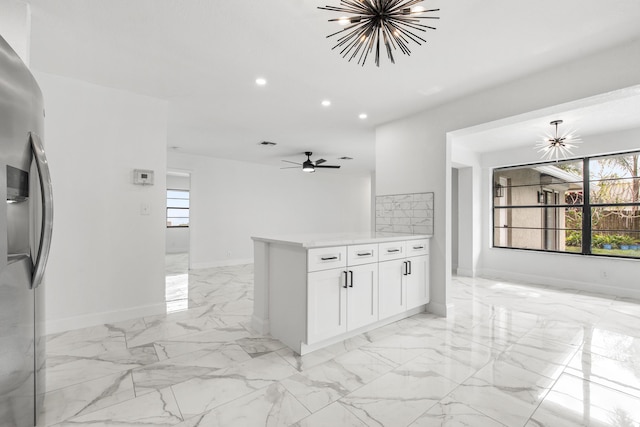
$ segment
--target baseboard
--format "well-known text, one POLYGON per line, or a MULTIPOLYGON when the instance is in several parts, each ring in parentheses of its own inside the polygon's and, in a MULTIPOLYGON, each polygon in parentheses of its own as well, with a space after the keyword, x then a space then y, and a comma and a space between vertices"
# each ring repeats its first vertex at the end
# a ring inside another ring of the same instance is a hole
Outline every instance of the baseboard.
POLYGON ((158 315, 166 313, 166 303, 156 304, 135 307, 113 311, 97 313, 93 313, 77 316, 59 319, 51 319, 45 321, 45 332, 47 335, 52 334, 99 325, 116 323, 148 316, 158 315))
POLYGON ((248 258, 244 259, 231 259, 208 262, 191 263, 190 268, 193 269, 201 269, 221 267, 230 266, 252 264, 254 262, 253 258, 248 258))
POLYGON ((456 271, 456 275, 466 277, 475 277, 475 273, 473 270, 469 269, 461 268, 457 268, 456 271))
POLYGON ((254 315, 252 316, 251 325, 252 329, 253 329, 257 332, 263 335, 265 335, 269 334, 270 330, 269 319, 265 320, 254 315))
POLYGON ((594 283, 564 279, 553 277, 516 273, 509 271, 490 269, 482 269, 478 275, 485 278, 512 281, 517 281, 535 285, 546 286, 561 289, 568 289, 576 291, 583 291, 617 297, 640 299, 640 289, 634 289, 624 288, 598 283, 594 283))
POLYGON ((448 310, 452 308, 454 306, 451 304, 445 304, 433 302, 429 302, 427 305, 427 312, 437 315, 437 316, 446 317, 447 315, 448 310))

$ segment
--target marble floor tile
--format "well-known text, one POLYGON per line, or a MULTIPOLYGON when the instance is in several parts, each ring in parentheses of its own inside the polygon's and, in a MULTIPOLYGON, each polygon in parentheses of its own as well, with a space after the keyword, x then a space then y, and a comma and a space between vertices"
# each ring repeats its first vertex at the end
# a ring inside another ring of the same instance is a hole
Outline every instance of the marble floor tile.
POLYGON ((318 410, 390 371, 394 367, 360 350, 354 350, 345 354, 285 379, 281 383, 307 408, 313 412, 318 410))
POLYGON ((175 385, 172 388, 179 406, 186 417, 192 417, 211 410, 223 404, 273 384, 296 373, 294 368, 275 353, 265 355, 234 366, 203 375, 175 385))
POLYGON ((425 370, 419 366, 407 364, 388 373, 342 398, 338 401, 368 425, 391 427, 398 426, 407 426, 443 398, 456 387, 457 383, 444 377, 433 371, 425 370))
POLYGON ((432 408, 423 414, 408 427, 510 427, 495 420, 475 410, 461 402, 455 401, 449 398, 445 398, 432 407, 432 408))
POLYGON ((44 400, 44 415, 39 422, 39 426, 50 426, 71 418, 90 413, 109 406, 135 398, 133 383, 129 370, 93 380, 84 382, 47 393, 44 400))
POLYGON ((94 358, 82 358, 70 356, 47 355, 46 362, 46 383, 47 391, 51 391, 82 383, 88 381, 130 370, 142 366, 142 364, 127 361, 117 362, 102 359, 98 357, 94 358))
POLYGON ((253 265, 189 270, 184 256, 168 274, 168 303, 183 310, 47 336, 47 391, 41 427, 89 426, 282 426, 311 427, 416 426, 533 427, 609 426, 640 427, 640 365, 640 301, 483 278, 454 277, 447 293, 453 306, 447 318, 421 313, 299 357, 275 339, 258 334, 249 327, 253 301, 253 265))
POLYGON ((242 338, 235 341, 245 352, 254 357, 258 356, 281 349, 286 346, 278 340, 270 337, 258 336, 249 336, 251 337, 242 338))
POLYGON ((242 397, 203 414, 187 420, 176 427, 288 427, 310 414, 284 387, 276 383, 242 397))
POLYGON ((521 426, 525 424, 553 384, 553 380, 527 370, 499 361, 494 361, 484 367, 454 390, 449 397, 455 401, 464 403, 476 410, 508 426, 521 426))
POLYGON ((526 427, 585 426, 592 426, 637 427, 640 423, 640 399, 607 387, 567 374, 563 374, 532 416, 526 427))
POLYGON ((595 354, 590 353, 585 349, 581 349, 569 363, 565 372, 572 375, 631 395, 640 398, 640 357, 636 357, 625 360, 618 360, 595 354))
POLYGON ((522 338, 496 357, 496 360, 542 375, 551 379, 557 379, 561 374, 569 362, 579 350, 579 347, 557 341, 546 340, 534 335, 532 336, 526 336, 522 338))
POLYGON ((127 427, 139 426, 162 427, 172 426, 183 421, 181 414, 174 397, 170 389, 162 389, 134 399, 130 400, 84 415, 79 416, 58 424, 56 427, 127 427))
POLYGON ((339 402, 335 402, 292 425, 292 427, 326 427, 330 426, 343 427, 368 427, 365 423, 348 410, 339 402))

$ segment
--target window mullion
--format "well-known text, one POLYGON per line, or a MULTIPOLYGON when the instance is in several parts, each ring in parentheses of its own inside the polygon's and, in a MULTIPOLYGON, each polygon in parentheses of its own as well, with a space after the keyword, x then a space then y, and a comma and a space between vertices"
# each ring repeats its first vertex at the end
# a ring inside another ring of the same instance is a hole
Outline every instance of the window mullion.
POLYGON ((592 239, 591 226, 592 216, 590 200, 590 171, 589 166, 590 160, 588 157, 583 159, 583 197, 582 240, 582 253, 586 255, 591 254, 591 247, 592 239))

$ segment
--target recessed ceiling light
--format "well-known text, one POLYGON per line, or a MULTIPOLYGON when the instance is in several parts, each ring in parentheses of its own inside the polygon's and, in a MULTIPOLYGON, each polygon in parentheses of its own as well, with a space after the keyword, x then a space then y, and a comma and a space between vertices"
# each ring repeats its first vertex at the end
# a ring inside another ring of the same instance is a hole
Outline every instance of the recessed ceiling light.
POLYGON ((368 117, 367 114, 363 113, 362 112, 359 116, 360 119, 366 119, 368 117))
POLYGON ((277 145, 277 143, 269 141, 262 141, 258 144, 264 146, 273 146, 277 145))
POLYGON ((329 100, 324 100, 321 102, 322 106, 327 107, 331 105, 331 101, 329 100))
POLYGON ((255 81, 257 85, 262 86, 266 85, 267 82, 265 78, 257 78, 255 81))

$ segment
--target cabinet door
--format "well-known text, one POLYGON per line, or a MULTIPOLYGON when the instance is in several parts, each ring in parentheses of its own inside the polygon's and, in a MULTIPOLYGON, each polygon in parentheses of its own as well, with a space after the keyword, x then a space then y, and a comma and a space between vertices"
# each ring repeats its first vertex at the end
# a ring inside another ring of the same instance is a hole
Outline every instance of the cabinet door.
POLYGON ((379 262, 379 318, 383 319, 394 315, 406 311, 406 286, 404 278, 405 270, 405 259, 398 260, 379 262))
POLYGON ((353 330, 378 321, 378 263, 370 264, 348 267, 349 277, 349 283, 347 293, 347 326, 348 330, 353 330))
POLYGON ((347 289, 345 287, 345 269, 333 269, 309 273, 307 287, 308 291, 307 300, 308 313, 307 322, 307 343, 311 344, 343 333, 347 331, 346 306, 347 289))
POLYGON ((422 256, 411 257, 406 260, 409 262, 409 274, 405 276, 406 280, 407 306, 407 310, 423 305, 429 302, 429 258, 426 254, 422 256))

